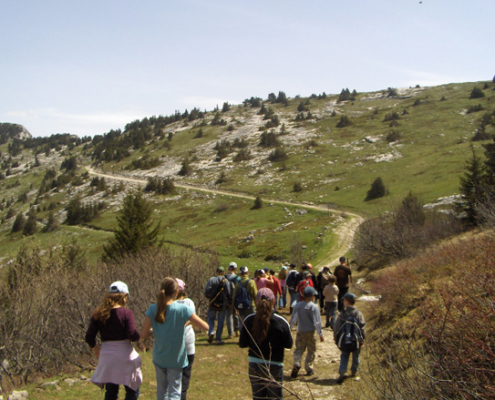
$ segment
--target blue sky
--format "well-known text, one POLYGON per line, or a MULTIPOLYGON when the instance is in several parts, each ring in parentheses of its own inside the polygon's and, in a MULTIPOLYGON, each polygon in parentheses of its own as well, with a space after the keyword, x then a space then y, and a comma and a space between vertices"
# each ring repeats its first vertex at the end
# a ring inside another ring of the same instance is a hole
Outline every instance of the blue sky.
POLYGON ((0 23, 0 122, 22 123, 34 136, 45 136, 55 133, 72 133, 80 136, 100 134, 119 128, 135 119, 153 115, 167 115, 195 107, 209 110, 225 101, 236 104, 252 96, 266 97, 271 92, 285 91, 288 96, 337 93, 344 87, 362 92, 394 87, 491 80, 495 73, 494 24, 495 4, 493 0, 359 0, 249 0, 177 0, 173 1, 81 0, 5 0, 1 2, 0 23))

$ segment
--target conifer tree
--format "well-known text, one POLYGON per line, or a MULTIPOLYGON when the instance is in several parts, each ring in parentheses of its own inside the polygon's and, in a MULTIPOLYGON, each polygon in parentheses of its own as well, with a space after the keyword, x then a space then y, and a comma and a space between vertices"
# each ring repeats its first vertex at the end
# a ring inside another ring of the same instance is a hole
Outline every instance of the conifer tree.
POLYGON ((472 224, 476 224, 477 220, 476 203, 483 200, 483 193, 484 181, 482 161, 476 154, 473 147, 472 150, 472 158, 467 161, 464 175, 460 179, 461 183, 460 190, 463 200, 462 204, 457 205, 467 214, 468 221, 472 224))
POLYGON ((103 258, 107 260, 111 259, 116 260, 128 254, 136 254, 142 251, 157 245, 157 238, 160 227, 160 223, 153 227, 152 215, 153 213, 153 206, 143 195, 140 191, 130 193, 124 198, 122 207, 117 218, 117 227, 114 232, 114 238, 110 240, 108 244, 104 246, 104 253, 103 258))

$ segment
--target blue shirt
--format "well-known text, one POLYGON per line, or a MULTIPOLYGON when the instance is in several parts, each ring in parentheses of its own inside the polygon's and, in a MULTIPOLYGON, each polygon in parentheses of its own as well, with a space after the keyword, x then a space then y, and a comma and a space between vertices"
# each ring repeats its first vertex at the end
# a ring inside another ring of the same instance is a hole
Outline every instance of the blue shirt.
POLYGON ((322 331, 320 313, 318 306, 314 303, 303 300, 297 303, 293 310, 292 316, 290 320, 290 324, 291 328, 297 323, 297 332, 307 332, 316 330, 321 337, 322 331))
POLYGON ((175 302, 167 306, 165 318, 165 322, 160 324, 154 320, 157 312, 157 304, 151 304, 145 314, 151 321, 154 337, 153 358, 153 362, 157 365, 163 368, 178 369, 186 367, 188 363, 184 337, 185 328, 185 324, 191 317, 193 313, 192 309, 184 304, 175 302))

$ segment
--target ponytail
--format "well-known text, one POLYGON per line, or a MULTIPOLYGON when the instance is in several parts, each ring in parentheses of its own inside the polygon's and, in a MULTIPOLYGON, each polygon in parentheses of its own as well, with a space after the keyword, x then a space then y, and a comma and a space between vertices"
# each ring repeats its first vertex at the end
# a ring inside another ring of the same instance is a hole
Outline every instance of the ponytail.
POLYGON ((164 323, 166 315, 167 307, 167 301, 177 292, 178 288, 178 284, 174 278, 167 277, 163 280, 161 284, 160 291, 157 296, 157 302, 156 300, 157 308, 157 313, 154 320, 158 323, 164 323))
POLYGON ((255 315, 253 324, 252 333, 253 337, 258 344, 259 345, 266 339, 270 325, 270 320, 272 312, 272 301, 267 299, 261 299, 257 304, 257 311, 255 315))

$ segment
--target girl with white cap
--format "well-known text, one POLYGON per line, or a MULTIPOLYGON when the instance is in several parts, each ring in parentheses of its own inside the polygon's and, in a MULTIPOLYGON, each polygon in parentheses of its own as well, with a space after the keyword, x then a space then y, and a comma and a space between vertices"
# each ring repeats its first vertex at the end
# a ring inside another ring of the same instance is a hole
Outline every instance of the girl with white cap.
POLYGON ((140 341, 140 333, 136 330, 133 312, 125 307, 129 294, 128 286, 120 280, 110 285, 109 292, 104 297, 100 306, 96 308, 92 315, 85 339, 94 352, 99 361, 91 381, 102 388, 106 388, 105 400, 118 400, 119 385, 124 385, 126 392, 125 400, 136 400, 139 396, 139 388, 142 382, 141 359, 130 342, 140 341), (99 331, 102 343, 101 349, 96 342, 96 336, 99 331))

